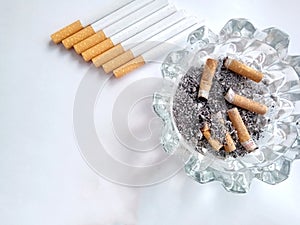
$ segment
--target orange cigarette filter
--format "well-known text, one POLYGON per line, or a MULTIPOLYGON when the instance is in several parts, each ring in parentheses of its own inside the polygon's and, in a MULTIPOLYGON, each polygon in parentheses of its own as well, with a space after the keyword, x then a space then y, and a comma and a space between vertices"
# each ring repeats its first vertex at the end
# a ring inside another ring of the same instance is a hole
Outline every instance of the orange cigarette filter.
POLYGON ((87 27, 68 37, 62 41, 63 44, 66 49, 70 49, 71 48, 76 44, 82 40, 83 40, 89 37, 94 34, 95 34, 95 31, 92 26, 87 26, 87 27))
POLYGON ((82 53, 82 57, 83 57, 85 61, 89 61, 93 58, 97 56, 114 47, 114 45, 110 38, 109 38, 87 50, 82 53))
POLYGON ((218 65, 218 61, 214 59, 208 58, 210 59, 207 59, 202 75, 200 82, 200 84, 198 96, 200 98, 208 99, 210 89, 211 89, 213 78, 215 74, 218 65))
POLYGON ((225 98, 228 102, 233 104, 244 109, 263 115, 268 111, 268 107, 265 105, 252 100, 243 96, 237 94, 230 88, 227 93, 226 92, 225 98))
POLYGON ((99 67, 103 65, 111 60, 124 53, 125 51, 121 44, 119 44, 114 47, 99 55, 92 59, 93 64, 97 67, 99 67))
POLYGON ((131 50, 128 50, 115 58, 104 64, 103 63, 103 68, 106 73, 108 73, 119 67, 123 65, 129 61, 134 59, 135 57, 131 50))
POLYGON ((103 41, 107 38, 104 32, 101 30, 91 36, 87 38, 82 41, 81 41, 73 46, 78 55, 85 51, 94 46, 94 45, 103 41))
POLYGON ((257 147, 255 143, 252 139, 243 121, 237 108, 233 108, 227 111, 229 118, 232 123, 233 126, 237 132, 238 137, 240 142, 245 149, 250 152, 255 150, 257 147))
POLYGON ((262 80, 263 76, 264 75, 260 72, 248 66, 237 60, 229 58, 227 58, 224 63, 225 67, 234 72, 240 75, 252 80, 256 82, 260 82, 262 80))
POLYGON ((237 149, 236 148, 236 147, 234 142, 229 132, 226 132, 225 139, 225 141, 224 148, 226 152, 231 152, 237 149))
POLYGON ((113 73, 117 79, 118 78, 123 77, 125 75, 142 66, 145 64, 145 60, 144 60, 143 56, 139 56, 129 62, 114 70, 113 69, 113 73))
POLYGON ((56 44, 60 43, 61 41, 70 36, 74 34, 84 28, 83 27, 83 26, 79 20, 78 20, 73 23, 67 26, 52 34, 51 37, 52 41, 56 44))

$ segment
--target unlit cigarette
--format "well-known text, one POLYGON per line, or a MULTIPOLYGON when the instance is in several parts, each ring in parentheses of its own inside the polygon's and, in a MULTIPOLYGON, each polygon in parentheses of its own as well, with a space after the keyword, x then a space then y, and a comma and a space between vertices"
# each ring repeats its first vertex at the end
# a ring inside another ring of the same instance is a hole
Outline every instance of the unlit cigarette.
MULTIPOLYGON (((141 8, 122 19, 117 23, 111 26, 107 27, 106 31, 107 33, 109 29, 112 31, 108 32, 112 35, 114 35, 132 25, 133 25, 142 19, 150 15, 168 4, 167 0, 157 0, 155 1, 150 3, 141 8)), ((85 61, 88 61, 104 52, 118 44, 122 41, 125 40, 126 36, 127 35, 131 36, 133 34, 126 34, 126 35, 122 32, 123 35, 118 35, 114 36, 114 38, 111 37, 106 39, 106 40, 95 45, 89 49, 81 53, 85 61), (107 41, 112 43, 112 45, 107 45, 107 41)))
POLYGON ((260 72, 246 65, 241 62, 234 59, 227 58, 224 63, 225 67, 234 72, 247 78, 252 80, 256 82, 260 82, 262 80, 263 76, 264 75, 260 72))
POLYGON ((98 9, 96 13, 90 13, 96 15, 91 17, 89 20, 78 20, 63 28, 51 35, 51 38, 53 42, 57 44, 61 42, 63 40, 67 38, 81 30, 85 27, 89 26, 97 21, 105 26, 106 26, 118 20, 123 17, 122 13, 125 13, 123 12, 117 13, 117 11, 121 9, 123 7, 136 0, 121 0, 116 3, 110 4, 110 7, 105 9, 106 10, 102 12, 104 16, 100 19, 99 18, 99 11, 98 9), (113 18, 110 18, 109 14, 114 14, 113 18), (114 15, 117 14, 119 15, 114 15))
POLYGON ((110 38, 115 41, 112 42, 118 42, 118 39, 125 40, 144 30, 150 26, 158 22, 171 14, 176 12, 176 9, 174 5, 167 5, 155 12, 151 15, 147 16, 148 15, 144 15, 142 16, 146 16, 133 25, 126 28, 127 29, 123 29, 124 27, 119 26, 117 23, 110 26, 100 31, 86 39, 74 45, 74 47, 75 51, 79 54, 83 52, 97 44, 103 41, 106 37, 110 37, 110 38))
POLYGON ((262 104, 247 98, 243 96, 237 94, 230 88, 227 93, 226 92, 225 98, 228 102, 233 104, 242 108, 262 115, 266 113, 268 109, 268 107, 262 104))
POLYGON ((212 138, 211 135, 210 130, 207 124, 206 123, 202 129, 201 128, 202 133, 208 142, 215 151, 219 151, 223 146, 218 140, 212 138))
POLYGON ((103 18, 88 26, 82 30, 63 40, 62 42, 64 46, 68 49, 72 47, 76 44, 85 39, 91 36, 97 32, 102 30, 103 28, 112 26, 113 25, 118 24, 126 18, 137 11, 146 6, 156 0, 138 0, 131 2, 123 7, 110 14, 104 18, 103 18))
POLYGON ((203 70, 200 82, 199 92, 198 93, 198 97, 201 98, 208 99, 210 89, 211 89, 213 78, 215 74, 218 64, 218 60, 213 59, 209 58, 207 60, 203 70))
POLYGON ((257 147, 255 143, 251 137, 243 121, 237 108, 234 108, 227 111, 229 118, 231 121, 233 126, 237 132, 238 137, 240 142, 245 149, 250 152, 258 148, 257 147))
POLYGON ((179 44, 182 44, 182 42, 186 37, 186 33, 188 33, 195 29, 200 24, 195 21, 190 23, 190 27, 175 36, 166 42, 158 45, 152 49, 146 52, 132 60, 126 63, 120 67, 114 70, 113 71, 113 75, 114 73, 115 77, 119 78, 140 67, 147 63, 152 62, 156 60, 161 57, 165 56, 165 54, 177 47, 178 47, 179 44))
POLYGON ((189 27, 190 27, 191 21, 194 19, 190 18, 187 18, 189 19, 184 19, 176 23, 149 39, 137 45, 119 56, 108 62, 103 65, 103 68, 106 73, 108 73, 121 66, 138 56, 143 54, 144 53, 160 44, 160 43, 168 41, 171 38, 182 32, 189 27))
MULTIPOLYGON (((140 43, 145 41, 162 31, 172 25, 178 22, 184 18, 185 14, 181 11, 179 11, 168 16, 156 23, 155 23, 146 29, 127 39, 114 47, 94 58, 92 60, 95 66, 98 67, 120 55, 126 51, 134 47, 140 43)), ((172 11, 172 6, 168 6, 167 6, 162 9, 162 10, 166 10, 168 11, 170 7, 172 11)), ((162 13, 158 11, 152 15, 156 18, 156 14, 159 13, 160 17, 162 13)))

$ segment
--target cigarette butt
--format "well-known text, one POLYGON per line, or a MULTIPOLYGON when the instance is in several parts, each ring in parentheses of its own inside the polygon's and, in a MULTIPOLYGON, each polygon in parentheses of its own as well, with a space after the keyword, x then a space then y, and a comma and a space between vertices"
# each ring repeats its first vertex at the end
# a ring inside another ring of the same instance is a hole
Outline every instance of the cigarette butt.
POLYGON ((96 33, 92 27, 93 26, 87 26, 87 27, 68 37, 62 41, 62 42, 66 49, 69 49, 74 46, 74 45, 87 38, 96 33))
POLYGON ((52 41, 56 44, 60 43, 61 41, 70 36, 74 34, 84 28, 83 27, 83 26, 79 20, 78 20, 67 26, 52 34, 51 37, 52 41))
POLYGON ((212 138, 211 135, 209 128, 207 124, 205 124, 203 128, 201 130, 204 136, 208 142, 215 151, 219 151, 223 146, 218 140, 212 138))
POLYGON ((145 63, 145 61, 143 57, 141 56, 139 56, 125 64, 118 68, 112 71, 114 72, 115 77, 119 78, 123 76, 140 67, 144 65, 145 63))
MULTIPOLYGON (((236 148, 235 144, 229 132, 227 131, 225 135, 225 139, 224 148, 226 152, 231 152, 235 150, 236 148)), ((222 125, 222 129, 226 129, 225 122, 223 118, 223 116, 221 112, 219 111, 218 113, 214 114, 212 114, 212 120, 213 118, 217 119, 217 120, 220 124, 221 127, 222 125)))
POLYGON ((263 76, 264 75, 260 72, 246 65, 241 62, 234 59, 227 58, 224 63, 225 67, 234 72, 247 78, 252 80, 256 82, 260 82, 262 80, 263 76))
POLYGON ((200 82, 199 92, 198 93, 198 97, 201 98, 208 99, 209 93, 210 90, 212 85, 212 81, 218 65, 218 61, 214 59, 209 59, 211 58, 207 59, 202 75, 200 82))
POLYGON ((108 73, 121 66, 133 59, 134 59, 134 57, 133 53, 129 50, 118 56, 112 60, 108 62, 103 65, 103 68, 106 73, 108 73))
POLYGON ((258 148, 252 139, 243 121, 237 108, 233 108, 227 111, 229 118, 231 121, 233 125, 233 126, 237 132, 238 137, 240 142, 247 151, 252 151, 258 148))
POLYGON ((102 54, 97 56, 96 57, 92 59, 92 61, 96 67, 99 67, 111 60, 125 52, 125 51, 121 44, 119 44, 114 47, 108 50, 102 54))
POLYGON ((105 40, 106 38, 106 36, 102 30, 101 30, 89 37, 81 41, 73 46, 78 55, 79 54, 80 54, 88 49, 101 42, 105 40))
POLYGON ((88 61, 103 53, 109 49, 113 47, 114 47, 114 45, 110 38, 109 38, 105 40, 89 49, 83 52, 82 51, 82 55, 85 61, 88 61))
POLYGON ((225 139, 225 141, 224 148, 226 152, 231 152, 237 149, 236 148, 236 147, 234 142, 229 132, 226 132, 225 139))
POLYGON ((228 102, 233 104, 244 109, 263 115, 264 114, 267 112, 268 108, 266 105, 259 103, 243 96, 237 94, 230 88, 227 93, 226 92, 225 98, 228 102))

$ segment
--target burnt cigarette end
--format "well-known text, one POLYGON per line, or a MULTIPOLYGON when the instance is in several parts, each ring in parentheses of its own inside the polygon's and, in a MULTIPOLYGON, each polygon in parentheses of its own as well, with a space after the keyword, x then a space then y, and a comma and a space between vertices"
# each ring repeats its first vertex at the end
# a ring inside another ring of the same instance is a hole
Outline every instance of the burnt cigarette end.
POLYGON ((200 90, 199 93, 200 97, 198 97, 199 100, 203 102, 207 102, 208 100, 208 94, 206 98, 205 93, 201 94, 200 95, 200 90))

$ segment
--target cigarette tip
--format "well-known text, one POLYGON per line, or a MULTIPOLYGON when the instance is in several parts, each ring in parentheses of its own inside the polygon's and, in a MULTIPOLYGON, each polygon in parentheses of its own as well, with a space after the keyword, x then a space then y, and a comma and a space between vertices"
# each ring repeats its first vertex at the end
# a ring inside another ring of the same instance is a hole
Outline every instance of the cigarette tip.
POLYGON ((235 107, 227 110, 228 113, 233 112, 238 112, 238 109, 235 107))
POLYGON ((52 34, 50 37, 55 44, 57 44, 59 43, 70 36, 74 34, 82 29, 83 29, 83 27, 80 21, 78 20, 74 22, 67 26, 52 34))
POLYGON ((224 65, 227 69, 229 67, 232 61, 232 59, 231 59, 227 57, 226 57, 224 61, 224 65))
POLYGON ((198 98, 202 101, 207 101, 209 96, 209 92, 204 90, 199 90, 198 94, 198 98))
POLYGON ((224 97, 226 101, 227 100, 229 103, 232 103, 234 99, 235 92, 234 92, 230 87, 224 97))

